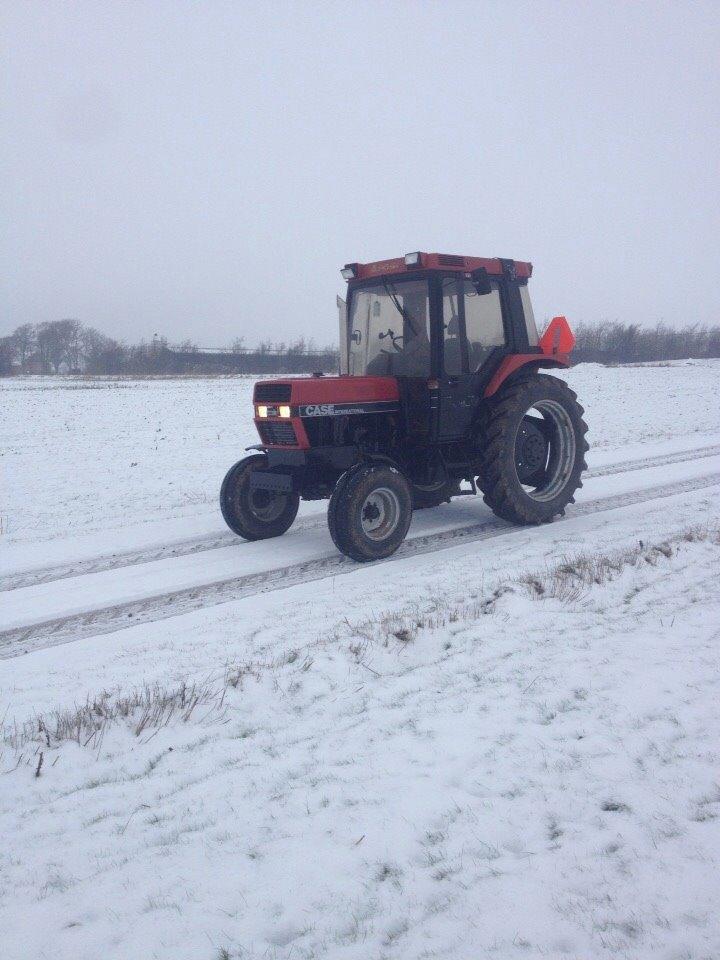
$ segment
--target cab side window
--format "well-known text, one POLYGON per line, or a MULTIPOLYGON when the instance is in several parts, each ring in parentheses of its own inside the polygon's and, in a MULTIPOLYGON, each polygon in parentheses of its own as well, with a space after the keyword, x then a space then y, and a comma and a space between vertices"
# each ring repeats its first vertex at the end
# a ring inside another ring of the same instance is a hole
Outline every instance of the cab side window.
POLYGON ((495 283, 490 293, 482 295, 477 293, 471 282, 465 282, 464 289, 465 323, 468 347, 469 372, 474 373, 480 368, 492 348, 502 346, 506 344, 499 289, 495 283))
POLYGON ((520 293, 523 306, 529 345, 532 346, 537 346, 539 341, 538 331, 531 302, 527 283, 520 287, 520 293))
POLYGON ((444 279, 443 284, 444 363, 445 373, 450 376, 459 376, 465 373, 474 373, 479 370, 491 350, 506 343, 498 285, 494 283, 489 294, 479 294, 472 283, 466 280, 444 279))
POLYGON ((460 312, 462 308, 462 283, 455 280, 446 278, 443 282, 443 316, 444 338, 444 365, 445 373, 450 376, 460 376, 464 371, 465 349, 461 332, 461 325, 460 312))

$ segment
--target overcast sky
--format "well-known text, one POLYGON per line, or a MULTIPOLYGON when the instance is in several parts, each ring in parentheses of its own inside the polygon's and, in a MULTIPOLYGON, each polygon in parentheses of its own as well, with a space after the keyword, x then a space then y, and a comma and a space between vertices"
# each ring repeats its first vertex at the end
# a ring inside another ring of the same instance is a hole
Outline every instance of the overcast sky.
POLYGON ((85 3, 3 0, 3 162, 0 333, 22 324, 73 316, 112 335, 133 340, 158 332, 215 346, 244 335, 249 343, 307 335, 323 343, 336 337, 335 295, 344 289, 338 270, 345 262, 375 260, 421 250, 532 260, 536 271, 531 286, 539 318, 565 313, 574 323, 605 318, 681 324, 720 321, 720 2, 433 2, 269 3, 99 0, 85 3))

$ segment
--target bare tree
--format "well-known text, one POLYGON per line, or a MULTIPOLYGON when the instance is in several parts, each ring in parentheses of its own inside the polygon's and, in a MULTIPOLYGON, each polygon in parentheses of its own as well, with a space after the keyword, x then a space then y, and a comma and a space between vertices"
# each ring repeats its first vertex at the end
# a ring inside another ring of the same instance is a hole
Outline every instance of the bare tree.
POLYGON ((8 375, 13 372, 13 364, 18 356, 18 352, 14 337, 12 335, 0 338, 0 375, 8 375))
POLYGON ((37 342, 36 340, 38 358, 42 366, 42 373, 49 373, 54 372, 55 365, 60 362, 61 357, 55 328, 53 322, 46 322, 39 325, 37 333, 37 342))
POLYGON ((66 363, 70 369, 76 368, 79 361, 81 338, 81 325, 78 320, 65 319, 40 324, 37 333, 37 350, 45 372, 58 373, 62 363, 66 363))
POLYGON ((126 348, 120 343, 106 336, 93 328, 84 328, 82 332, 82 355, 86 371, 90 373, 109 373, 116 374, 122 372, 126 355, 126 348))
POLYGON ((283 344, 283 349, 277 352, 286 352, 290 355, 300 355, 307 352, 306 340, 302 336, 293 342, 285 350, 285 345, 283 344))
POLYGON ((69 368, 70 372, 79 372, 81 368, 84 357, 84 333, 93 328, 85 328, 79 321, 72 319, 58 321, 62 324, 61 334, 65 342, 65 354, 64 359, 69 368))
POLYGON ((15 346, 17 358, 20 364, 21 370, 24 370, 27 360, 36 347, 36 327, 32 324, 27 323, 17 327, 12 335, 12 339, 15 346))

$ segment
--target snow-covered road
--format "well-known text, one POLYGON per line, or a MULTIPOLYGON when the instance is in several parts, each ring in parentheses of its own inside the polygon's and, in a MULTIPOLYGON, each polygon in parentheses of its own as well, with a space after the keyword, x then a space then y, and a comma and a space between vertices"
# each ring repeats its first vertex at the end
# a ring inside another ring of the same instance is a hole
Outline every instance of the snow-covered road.
MULTIPOLYGON (((1 593, 4 629, 0 632, 0 657, 13 656, 46 645, 125 628, 128 619, 144 622, 286 586, 354 572, 358 566, 338 556, 320 517, 276 541, 249 543, 184 554, 159 560, 125 564, 110 569, 9 590, 1 593)), ((632 460, 604 467, 586 481, 575 506, 568 509, 568 518, 611 510, 626 503, 666 497, 686 491, 720 484, 720 454, 714 446, 693 451, 650 458, 655 466, 643 466, 647 461, 632 460)), ((478 498, 467 498, 435 510, 416 513, 407 541, 395 559, 452 547, 462 538, 467 541, 512 535, 513 528, 493 517, 478 498)))
MULTIPOLYGON (((169 543, 150 535, 150 542, 143 547, 128 549, 128 536, 134 532, 141 542, 149 536, 146 529, 125 530, 124 549, 113 548, 111 553, 95 554, 97 550, 108 550, 107 542, 89 538, 64 543, 67 553, 75 553, 75 559, 47 567, 47 544, 34 548, 6 548, 1 569, 6 573, 0 576, 0 592, 70 577, 218 549, 227 546, 238 546, 242 541, 223 526, 213 532, 187 539, 178 539, 176 530, 169 532, 169 543)), ((610 458, 594 450, 588 453, 589 470, 583 475, 587 479, 689 461, 703 460, 720 454, 720 444, 688 446, 686 441, 672 440, 653 444, 653 455, 633 456, 642 447, 634 446, 614 451, 610 458)), ((293 532, 323 525, 325 520, 326 503, 311 502, 302 505, 304 516, 294 524, 293 532)))

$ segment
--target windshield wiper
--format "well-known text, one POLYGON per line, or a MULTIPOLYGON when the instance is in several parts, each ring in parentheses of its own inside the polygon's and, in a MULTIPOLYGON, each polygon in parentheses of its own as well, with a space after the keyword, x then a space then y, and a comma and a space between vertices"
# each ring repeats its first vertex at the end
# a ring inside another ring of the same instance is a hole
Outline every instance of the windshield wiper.
POLYGON ((394 305, 402 317, 409 325, 414 335, 417 335, 418 332, 413 320, 410 316, 400 304, 396 294, 393 290, 391 290, 389 285, 385 280, 384 286, 387 293, 391 299, 394 305))

